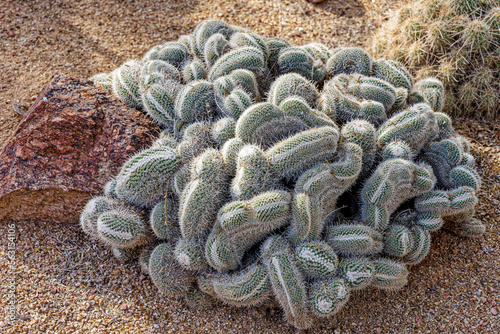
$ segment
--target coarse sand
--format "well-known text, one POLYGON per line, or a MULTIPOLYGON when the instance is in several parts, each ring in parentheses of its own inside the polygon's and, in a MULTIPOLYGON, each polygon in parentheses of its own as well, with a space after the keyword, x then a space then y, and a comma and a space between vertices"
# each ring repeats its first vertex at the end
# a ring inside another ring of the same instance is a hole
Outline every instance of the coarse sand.
MULTIPOLYGON (((326 1, 313 6, 304 0, 192 1, 168 0, 73 1, 61 0, 1 0, 0 5, 0 146, 6 140, 22 117, 13 110, 16 104, 29 106, 43 86, 56 73, 61 72, 83 77, 112 70, 130 58, 139 58, 151 47, 190 32, 202 19, 217 18, 251 29, 266 36, 280 36, 300 45, 315 40, 330 46, 366 46, 373 33, 404 1, 356 0, 326 1)), ((122 264, 115 260, 109 250, 85 236, 77 224, 70 225, 54 222, 4 222, 0 222, 0 333, 291 333, 300 332, 287 325, 278 309, 240 309, 218 304, 210 309, 189 309, 182 300, 162 297, 137 264, 122 264), (9 306, 16 306, 16 318, 10 320, 9 306), (15 236, 14 242, 9 241, 9 236, 15 236)), ((409 284, 398 293, 370 290, 354 293, 346 307, 332 320, 319 324, 311 333, 500 333, 500 237, 500 121, 484 122, 479 120, 457 119, 453 122, 459 133, 469 138, 483 181, 477 216, 487 227, 486 235, 475 239, 462 239, 445 230, 434 233, 431 252, 421 264, 410 268, 409 284)))

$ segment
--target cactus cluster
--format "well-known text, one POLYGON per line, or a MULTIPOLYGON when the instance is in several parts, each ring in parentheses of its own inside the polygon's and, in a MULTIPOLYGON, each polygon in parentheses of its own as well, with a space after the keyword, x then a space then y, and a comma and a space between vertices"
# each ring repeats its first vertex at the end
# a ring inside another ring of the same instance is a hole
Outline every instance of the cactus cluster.
POLYGON ((332 50, 317 42, 298 47, 278 38, 267 38, 215 19, 199 23, 192 34, 153 48, 139 61, 129 61, 109 75, 108 88, 125 102, 144 111, 165 128, 153 145, 130 158, 104 189, 104 194, 89 201, 81 215, 82 231, 109 245, 119 260, 137 259, 159 290, 170 296, 184 296, 189 305, 210 305, 215 299, 239 307, 258 306, 274 298, 282 308, 288 323, 298 328, 309 328, 321 319, 333 316, 347 303, 351 294, 368 287, 389 290, 401 289, 408 281, 408 267, 425 259, 431 245, 431 232, 437 231, 445 222, 460 235, 477 236, 484 232, 484 226, 473 217, 481 182, 467 140, 454 132, 450 117, 440 111, 445 99, 443 87, 439 80, 427 78, 416 82, 400 62, 372 58, 364 49, 347 47, 332 50))
MULTIPOLYGON (((500 0, 425 0, 402 7, 396 15, 377 32, 372 43, 372 50, 375 55, 399 61, 406 65, 418 79, 431 76, 443 82, 447 92, 446 98, 441 102, 445 113, 493 118, 500 114, 500 0)), ((427 99, 426 94, 421 94, 427 99)))

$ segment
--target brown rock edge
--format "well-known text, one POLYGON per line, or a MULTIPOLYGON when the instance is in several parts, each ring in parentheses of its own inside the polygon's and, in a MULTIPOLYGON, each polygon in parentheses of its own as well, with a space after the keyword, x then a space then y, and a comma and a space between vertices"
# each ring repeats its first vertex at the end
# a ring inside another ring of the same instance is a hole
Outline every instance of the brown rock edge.
POLYGON ((92 82, 65 75, 57 75, 44 88, 0 153, 0 221, 11 220, 15 221, 38 220, 76 223, 81 209, 90 197, 100 193, 106 182, 117 174, 121 165, 135 152, 149 146, 158 133, 159 127, 141 112, 129 107, 113 96, 96 86, 92 82))

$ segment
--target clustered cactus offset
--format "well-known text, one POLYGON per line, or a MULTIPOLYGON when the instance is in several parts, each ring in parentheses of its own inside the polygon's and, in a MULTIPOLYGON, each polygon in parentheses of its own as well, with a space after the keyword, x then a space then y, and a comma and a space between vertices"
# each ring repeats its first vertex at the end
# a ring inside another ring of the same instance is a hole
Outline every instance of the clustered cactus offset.
POLYGON ((298 47, 278 38, 267 38, 218 20, 209 20, 199 24, 193 33, 151 49, 142 60, 130 60, 110 74, 100 74, 92 78, 132 107, 139 108, 164 128, 159 138, 148 148, 130 158, 104 189, 104 194, 89 201, 80 216, 83 231, 109 245, 119 260, 137 259, 159 290, 169 296, 184 296, 189 305, 209 305, 215 300, 241 307, 261 305, 275 299, 283 309, 287 322, 298 328, 309 328, 321 319, 331 317, 341 309, 355 291, 370 287, 388 290, 400 289, 408 282, 408 266, 421 262, 430 250, 431 234, 446 223, 461 236, 481 235, 486 228, 473 216, 481 183, 467 140, 454 132, 449 116, 440 112, 445 99, 443 87, 439 80, 426 78, 416 82, 400 62, 372 58, 364 49, 348 47, 330 49, 317 42, 298 47))
MULTIPOLYGON (((378 32, 373 41, 372 50, 375 55, 399 61, 406 65, 419 80, 433 75, 444 83, 448 95, 436 107, 450 114, 471 115, 494 118, 500 114, 500 0, 424 0, 416 3, 412 2, 403 8, 386 24, 378 32)), ((427 91, 433 87, 432 80, 415 88, 431 105, 433 104, 422 90, 427 91)))

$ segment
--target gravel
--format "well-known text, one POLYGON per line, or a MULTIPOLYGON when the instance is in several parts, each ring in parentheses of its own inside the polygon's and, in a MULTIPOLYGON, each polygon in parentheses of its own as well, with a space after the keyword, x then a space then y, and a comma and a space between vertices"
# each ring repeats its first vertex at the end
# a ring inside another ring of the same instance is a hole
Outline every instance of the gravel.
MULTIPOLYGON (((42 86, 58 71, 82 77, 113 69, 128 59, 141 57, 150 47, 191 31, 198 22, 207 18, 219 18, 251 29, 266 36, 280 36, 300 44, 315 40, 331 46, 350 45, 362 46, 367 43, 372 33, 403 1, 356 0, 338 1, 328 0, 316 5, 303 1, 161 1, 109 1, 87 0, 77 2, 57 0, 35 1, 8 0, 0 2, 0 138, 0 146, 12 132, 22 117, 14 108, 18 104, 29 106, 42 86)), ((262 308, 258 310, 240 309, 218 304, 211 309, 189 309, 182 300, 162 297, 137 264, 122 264, 116 261, 108 249, 92 241, 80 231, 79 226, 54 222, 4 222, 0 222, 0 294, 3 307, 0 311, 0 333, 296 333, 294 329, 286 325, 279 310, 262 308)), ((487 226, 486 235, 476 239, 462 239, 445 230, 434 233, 430 255, 419 265, 411 268, 410 283, 401 291, 391 293, 374 290, 362 291, 353 296, 346 307, 331 321, 321 324, 313 333, 499 333, 500 268, 500 121, 482 122, 478 120, 458 119, 453 123, 471 142, 472 152, 476 157, 484 183, 476 216, 487 226)))

